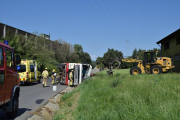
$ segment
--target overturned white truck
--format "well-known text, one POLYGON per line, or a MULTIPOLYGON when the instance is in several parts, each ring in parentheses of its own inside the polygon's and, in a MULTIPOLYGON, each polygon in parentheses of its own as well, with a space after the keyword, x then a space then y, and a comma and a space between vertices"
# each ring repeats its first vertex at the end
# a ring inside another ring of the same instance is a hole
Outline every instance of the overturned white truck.
POLYGON ((73 70, 73 85, 76 85, 81 84, 82 81, 87 78, 90 77, 91 72, 92 68, 93 67, 89 64, 77 63, 59 63, 61 64, 57 64, 57 68, 60 70, 61 68, 61 72, 63 72, 62 76, 59 77, 58 80, 61 85, 68 85, 69 75, 70 71, 73 70))

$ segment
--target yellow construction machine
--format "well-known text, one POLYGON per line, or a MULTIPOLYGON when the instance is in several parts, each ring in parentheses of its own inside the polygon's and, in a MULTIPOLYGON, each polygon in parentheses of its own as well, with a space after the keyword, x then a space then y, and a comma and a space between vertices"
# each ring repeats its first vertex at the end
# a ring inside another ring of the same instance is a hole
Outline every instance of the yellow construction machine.
POLYGON ((165 57, 157 57, 157 51, 152 51, 154 52, 150 51, 152 52, 144 52, 144 57, 142 62, 142 60, 132 59, 122 59, 122 61, 127 62, 136 62, 138 63, 137 66, 132 67, 130 70, 130 74, 132 75, 136 75, 142 73, 161 74, 159 73, 166 72, 171 69, 175 67, 174 65, 173 67, 173 63, 171 58, 165 57))

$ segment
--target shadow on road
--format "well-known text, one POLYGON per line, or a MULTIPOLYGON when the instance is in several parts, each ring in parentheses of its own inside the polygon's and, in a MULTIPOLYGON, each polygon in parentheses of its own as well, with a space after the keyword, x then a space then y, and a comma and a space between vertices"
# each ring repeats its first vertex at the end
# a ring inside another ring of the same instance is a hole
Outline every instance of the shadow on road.
POLYGON ((17 117, 13 119, 8 119, 5 112, 0 112, 0 120, 14 120, 18 117, 20 116, 27 111, 31 111, 31 109, 23 108, 19 108, 18 111, 17 117))
POLYGON ((42 83, 34 82, 31 84, 27 84, 27 83, 19 85, 22 87, 25 86, 25 87, 29 86, 32 86, 37 85, 42 83))
POLYGON ((38 99, 37 101, 36 99, 36 104, 40 104, 45 100, 43 99, 38 99))

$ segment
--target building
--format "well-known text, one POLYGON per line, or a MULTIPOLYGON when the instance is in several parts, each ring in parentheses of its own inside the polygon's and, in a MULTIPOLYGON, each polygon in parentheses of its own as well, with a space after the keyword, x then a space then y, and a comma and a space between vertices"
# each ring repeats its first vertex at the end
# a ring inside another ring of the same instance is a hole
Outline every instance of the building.
POLYGON ((180 29, 177 30, 164 38, 157 42, 158 45, 161 44, 160 47, 161 45, 161 53, 163 57, 168 57, 172 58, 173 64, 176 67, 173 70, 173 71, 180 72, 180 29))
MULTIPOLYGON (((27 38, 32 35, 35 36, 36 36, 35 34, 27 32, 23 30, 10 26, 6 24, 0 23, 0 38, 2 37, 6 38, 6 36, 11 35, 15 36, 18 35, 23 35, 27 37, 25 38, 27 38)), ((55 48, 54 46, 56 45, 57 46, 54 41, 50 40, 50 35, 44 34, 42 34, 40 35, 44 37, 46 41, 44 41, 44 47, 45 45, 47 49, 48 47, 48 50, 54 50, 55 48), (47 40, 49 44, 45 44, 47 43, 47 40)))
MULTIPOLYGON (((27 37, 31 35, 35 35, 34 34, 27 32, 23 30, 21 30, 17 28, 11 26, 1 23, 0 24, 0 37, 4 37, 5 38, 7 34, 19 35, 17 34, 19 34, 27 36, 27 37)), ((43 35, 46 39, 50 40, 50 35, 43 34, 43 35)))

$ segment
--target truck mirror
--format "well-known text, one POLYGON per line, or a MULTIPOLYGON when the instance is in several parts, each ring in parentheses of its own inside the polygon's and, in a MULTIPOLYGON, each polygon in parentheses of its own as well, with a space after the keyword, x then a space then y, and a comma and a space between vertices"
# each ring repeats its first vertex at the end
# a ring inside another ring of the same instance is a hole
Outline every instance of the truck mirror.
POLYGON ((20 64, 21 60, 20 55, 17 55, 15 56, 16 60, 16 64, 20 64))

